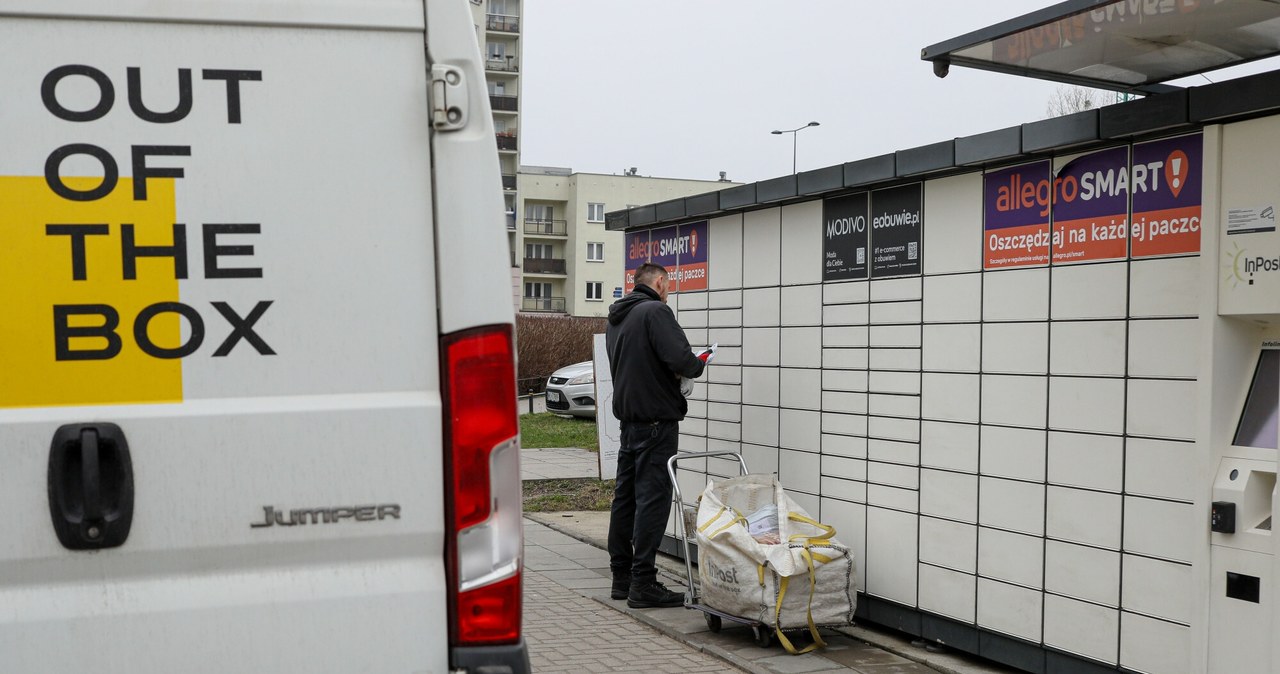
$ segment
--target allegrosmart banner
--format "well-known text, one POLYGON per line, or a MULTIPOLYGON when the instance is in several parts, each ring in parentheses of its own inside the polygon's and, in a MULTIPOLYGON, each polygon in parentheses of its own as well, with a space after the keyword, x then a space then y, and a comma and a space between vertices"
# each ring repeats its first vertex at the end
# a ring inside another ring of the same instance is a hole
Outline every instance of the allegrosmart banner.
POLYGON ((1132 184, 1133 225, 1131 232, 1131 256, 1141 257, 1199 252, 1202 192, 1202 134, 1188 135, 1133 145, 1132 184))
POLYGON ((872 251, 871 276, 875 278, 921 274, 922 183, 915 183, 871 192, 870 200, 871 222, 871 244, 872 251))
POLYGON ((1079 156, 1063 166, 1054 181, 1052 240, 1052 260, 1054 264, 1125 258, 1127 254, 1129 178, 1128 147, 1117 147, 1079 156))
MULTIPOLYGON (((649 230, 650 240, 648 262, 660 265, 667 269, 672 282, 676 280, 674 273, 677 263, 678 229, 675 225, 661 228, 649 230)), ((676 286, 673 282, 670 290, 675 292, 676 286)))
POLYGON ((624 245, 626 253, 624 288, 624 293, 630 293, 634 287, 634 276, 638 267, 649 260, 650 235, 649 229, 632 232, 626 232, 624 236, 624 245))
POLYGON ((624 291, 628 293, 634 288, 634 276, 637 269, 647 261, 667 268, 671 292, 706 290, 708 273, 708 220, 694 223, 626 233, 625 246, 627 252, 624 291))
POLYGON ((824 281, 833 281, 853 279, 866 279, 868 275, 867 252, 869 237, 868 216, 869 194, 865 192, 837 198, 823 200, 823 224, 824 240, 822 277, 824 281))
POLYGON ((708 220, 679 226, 678 231, 677 263, 674 277, 677 289, 682 292, 704 290, 708 289, 708 255, 709 249, 708 220))
POLYGON ((1047 264, 1049 260, 1049 220, 1051 204, 1050 162, 1046 160, 989 172, 984 175, 984 269, 997 269, 1011 267, 1047 264))

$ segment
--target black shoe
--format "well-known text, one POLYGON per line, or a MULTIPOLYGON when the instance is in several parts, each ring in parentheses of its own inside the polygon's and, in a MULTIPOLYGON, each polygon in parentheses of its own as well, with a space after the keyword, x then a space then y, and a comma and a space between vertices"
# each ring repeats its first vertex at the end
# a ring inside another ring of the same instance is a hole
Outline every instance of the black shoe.
POLYGON ((613 578, 610 597, 615 600, 627 599, 629 594, 631 583, 631 579, 629 575, 627 576, 616 576, 613 578))
POLYGON ((656 581, 632 584, 627 599, 627 605, 632 608, 667 608, 684 606, 684 597, 683 593, 672 592, 656 581))

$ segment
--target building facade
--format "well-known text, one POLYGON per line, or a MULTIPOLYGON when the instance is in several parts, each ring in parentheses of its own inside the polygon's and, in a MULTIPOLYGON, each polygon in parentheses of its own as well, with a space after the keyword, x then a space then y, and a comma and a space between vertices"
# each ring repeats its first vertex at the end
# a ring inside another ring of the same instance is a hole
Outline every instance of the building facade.
MULTIPOLYGON (((508 232, 513 235, 516 229, 517 173, 520 151, 520 100, 522 56, 522 13, 521 0, 471 0, 473 14, 480 50, 484 57, 487 90, 489 95, 498 152, 508 232)), ((512 247, 511 267, 513 298, 518 303, 520 283, 520 273, 515 252, 516 241, 512 238, 509 242, 512 247)))
POLYGON ((565 167, 520 167, 516 203, 519 224, 512 233, 514 256, 521 255, 518 311, 564 313, 576 316, 605 316, 609 304, 622 294, 624 274, 623 234, 605 231, 605 212, 633 206, 711 192, 738 184, 724 180, 688 180, 638 176, 633 168, 620 175, 576 173, 565 167))

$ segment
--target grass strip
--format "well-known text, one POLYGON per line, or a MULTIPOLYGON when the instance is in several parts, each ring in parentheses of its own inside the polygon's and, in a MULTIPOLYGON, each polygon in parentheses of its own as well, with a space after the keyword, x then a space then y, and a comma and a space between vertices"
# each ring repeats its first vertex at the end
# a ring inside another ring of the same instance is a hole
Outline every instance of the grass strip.
POLYGON ((521 446, 527 448, 565 448, 570 447, 598 451, 598 440, 595 420, 572 417, 564 417, 549 413, 519 415, 519 421, 521 436, 521 446))
POLYGON ((594 478, 571 478, 567 479, 530 480, 523 481, 523 504, 525 512, 594 511, 609 511, 615 484, 613 480, 601 480, 594 478))

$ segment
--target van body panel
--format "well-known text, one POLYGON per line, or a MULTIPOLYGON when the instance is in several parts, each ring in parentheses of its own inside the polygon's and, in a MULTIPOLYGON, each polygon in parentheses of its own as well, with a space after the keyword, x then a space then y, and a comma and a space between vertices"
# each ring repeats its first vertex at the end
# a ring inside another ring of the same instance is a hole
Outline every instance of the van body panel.
POLYGON ((459 225, 436 229, 438 250, 450 252, 439 257, 439 306, 441 333, 449 334, 472 327, 514 322, 514 310, 511 300, 510 269, 495 131, 475 32, 454 30, 453 26, 472 22, 470 8, 464 3, 431 3, 427 29, 431 64, 454 66, 471 75, 465 80, 469 118, 466 129, 434 135, 433 154, 438 167, 448 167, 434 173, 437 221, 459 225))
POLYGON ((18 289, 0 297, 0 504, 8 515, 0 525, 0 671, 79 672, 193 671, 448 672, 443 432, 438 345, 448 304, 452 328, 512 322, 506 270, 496 152, 467 3, 448 2, 436 29, 469 40, 475 55, 455 58, 479 87, 469 137, 434 159, 425 26, 435 1, 197 2, 40 3, 0 0, 0 138, 0 287, 18 289), (75 552, 62 547, 51 525, 48 470, 51 440, 60 425, 114 422, 128 438, 135 489, 131 533, 118 548, 75 552), (438 232, 433 187, 443 173, 457 203, 445 211, 465 218, 438 232), (93 310, 59 317, 58 306, 93 310), (107 228, 55 231, 48 225, 107 228), (460 249, 437 254, 442 242, 460 249))

